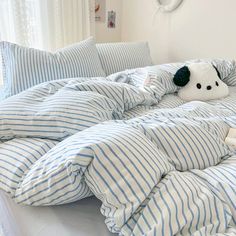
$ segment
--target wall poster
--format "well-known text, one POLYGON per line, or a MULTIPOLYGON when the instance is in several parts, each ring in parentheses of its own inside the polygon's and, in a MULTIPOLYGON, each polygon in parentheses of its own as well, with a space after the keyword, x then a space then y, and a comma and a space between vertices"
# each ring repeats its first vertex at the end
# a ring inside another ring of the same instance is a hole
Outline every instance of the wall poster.
POLYGON ((110 28, 116 28, 116 12, 114 11, 109 11, 108 14, 108 23, 107 27, 110 28))

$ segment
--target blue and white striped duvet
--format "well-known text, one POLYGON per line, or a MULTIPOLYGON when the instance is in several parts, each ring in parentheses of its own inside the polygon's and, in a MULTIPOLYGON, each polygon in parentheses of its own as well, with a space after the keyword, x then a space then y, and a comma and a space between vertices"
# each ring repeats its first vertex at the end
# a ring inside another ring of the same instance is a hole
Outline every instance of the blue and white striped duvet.
MULTIPOLYGON (((4 190, 19 204, 34 205, 57 205, 75 201, 93 195, 102 201, 101 212, 106 218, 106 224, 110 231, 124 235, 236 235, 236 151, 223 142, 231 126, 236 128, 236 88, 232 87, 228 98, 218 101, 185 103, 172 94, 175 90, 168 76, 171 70, 152 67, 152 72, 156 70, 157 82, 153 81, 153 87, 144 89, 124 83, 118 83, 99 78, 89 79, 67 79, 43 84, 8 99, 1 103, 0 116, 0 188, 4 190)), ((229 84, 233 84, 233 73, 229 68, 223 80, 229 78, 229 84)), ((223 74, 228 64, 221 71, 223 74)))

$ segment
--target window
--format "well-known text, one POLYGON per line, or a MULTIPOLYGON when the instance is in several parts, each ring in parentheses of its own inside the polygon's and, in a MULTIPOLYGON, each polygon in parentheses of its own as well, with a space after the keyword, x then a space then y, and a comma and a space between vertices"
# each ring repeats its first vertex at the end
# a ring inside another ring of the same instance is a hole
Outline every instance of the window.
POLYGON ((84 39, 92 34, 91 31, 94 19, 91 15, 91 8, 93 1, 83 0, 37 0, 0 0, 0 13, 1 17, 0 26, 0 39, 39 49, 50 50, 54 50, 79 41, 84 39))

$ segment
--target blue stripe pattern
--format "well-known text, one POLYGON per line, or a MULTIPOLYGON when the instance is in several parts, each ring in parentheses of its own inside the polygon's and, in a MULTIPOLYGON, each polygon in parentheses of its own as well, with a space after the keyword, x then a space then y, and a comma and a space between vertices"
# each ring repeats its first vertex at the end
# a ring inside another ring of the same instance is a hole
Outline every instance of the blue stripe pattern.
MULTIPOLYGON (((173 83, 173 79, 174 75, 178 69, 185 65, 193 63, 204 62, 212 63, 217 68, 220 73, 222 80, 229 86, 236 86, 236 64, 234 60, 210 59, 209 60, 205 59, 197 59, 195 60, 189 60, 191 61, 172 63, 159 65, 149 66, 142 68, 132 69, 128 70, 124 70, 120 72, 109 75, 108 78, 114 81, 118 80, 121 76, 126 78, 127 83, 134 85, 137 87, 156 87, 157 90, 160 90, 160 86, 165 87, 165 94, 172 94, 177 91, 178 91, 178 87, 173 83)), ((157 94, 159 97, 160 95, 158 92, 157 94)))
POLYGON ((205 183, 194 176, 190 173, 186 172, 170 172, 152 191, 148 198, 139 209, 135 219, 131 218, 126 225, 122 226, 122 233, 129 235, 180 235, 215 235, 218 233, 227 232, 230 225, 231 216, 226 213, 230 212, 229 207, 216 196, 211 191, 205 183))
POLYGON ((0 185, 3 190, 9 193, 11 197, 13 197, 17 188, 19 184, 22 180, 22 178, 27 171, 32 167, 34 163, 38 160, 59 142, 53 140, 43 139, 29 138, 31 139, 23 138, 19 139, 14 139, 7 142, 1 143, 0 144, 0 185))
POLYGON ((152 61, 149 48, 148 43, 144 42, 136 42, 128 43, 122 42, 124 43, 110 43, 98 44, 96 45, 101 63, 106 75, 109 75, 117 72, 127 70, 125 69, 130 69, 148 66, 150 66, 153 64, 152 61))
POLYGON ((203 171, 195 170, 190 171, 193 173, 203 181, 220 199, 228 205, 231 210, 232 214, 232 225, 236 225, 236 157, 234 154, 233 156, 223 161, 220 165, 212 167, 209 168, 203 171))
MULTIPOLYGON (((21 204, 36 205, 56 205, 78 200, 91 195, 88 187, 83 178, 84 173, 91 162, 95 163, 95 160, 102 160, 110 167, 102 165, 106 168, 99 170, 99 174, 109 169, 112 173, 112 159, 116 158, 120 165, 127 170, 127 177, 132 177, 132 172, 125 167, 127 157, 129 160, 129 165, 139 173, 143 177, 148 178, 144 181, 145 188, 151 191, 155 179, 160 177, 171 168, 170 164, 162 158, 155 164, 155 156, 152 157, 153 154, 157 155, 158 150, 140 132, 126 125, 119 125, 114 128, 113 124, 103 124, 80 132, 61 142, 38 160, 33 165, 27 173, 22 182, 19 184, 14 196, 15 201, 21 204), (135 143, 139 142, 140 138, 147 148, 144 151, 141 147, 137 150, 135 143), (124 149, 127 142, 133 143, 133 148, 124 149), (144 161, 148 163, 148 168, 141 169, 144 161), (153 146, 152 150, 149 145, 153 146), (113 154, 108 156, 108 153, 113 154)), ((137 190, 143 192, 143 183, 135 183, 138 185, 131 191, 137 196, 137 190)), ((140 197, 138 197, 139 204, 141 202, 140 197)), ((146 199, 144 194, 141 199, 146 199)), ((123 191, 120 187, 118 191, 123 191)), ((124 172, 122 170, 120 174, 124 172)))
POLYGON ((18 95, 13 99, 11 98, 3 101, 1 105, 0 116, 1 125, 0 130, 0 135, 1 139, 10 139, 16 137, 34 137, 56 139, 60 140, 77 132, 99 123, 106 120, 111 120, 113 114, 116 110, 116 103, 110 99, 97 93, 94 93, 86 91, 73 91, 65 87, 53 94, 48 94, 48 88, 44 88, 39 90, 31 90, 25 97, 23 93, 18 95))
POLYGON ((109 214, 106 215, 108 221, 118 220, 115 223, 120 227, 124 224, 135 211, 140 204, 145 200, 155 185, 161 178, 165 174, 173 168, 167 161, 166 156, 161 152, 139 131, 127 125, 117 124, 115 127, 113 124, 101 125, 96 129, 107 130, 101 143, 96 142, 91 148, 94 154, 94 158, 85 174, 86 178, 86 182, 97 197, 103 201, 102 209, 109 214), (106 188, 106 194, 104 191, 106 188))
POLYGON ((59 50, 54 53, 23 47, 7 42, 0 42, 0 49, 2 57, 4 86, 4 94, 5 98, 16 94, 33 86, 44 82, 66 78, 85 77, 91 77, 106 76, 102 68, 93 38, 90 38, 86 40, 59 50))
MULTIPOLYGON (((224 142, 230 127, 236 128, 236 87, 230 87, 230 95, 225 99, 207 102, 196 102, 185 103, 174 94, 176 90, 168 76, 173 73, 173 65, 168 65, 166 69, 154 68, 158 75, 156 85, 143 87, 126 78, 124 83, 117 83, 115 78, 89 78, 65 79, 45 83, 7 99, 0 104, 0 132, 2 136, 0 140, 0 188, 9 194, 17 203, 36 206, 57 205, 79 200, 93 194, 102 201, 101 212, 105 217, 105 223, 110 231, 122 235, 162 235, 236 235, 236 151, 224 142)), ((232 70, 221 70, 225 72, 225 79, 232 78, 232 70)), ((148 74, 145 67, 139 74, 144 78, 148 74)))
MULTIPOLYGON (((158 119, 149 120, 138 125, 139 129, 149 137, 157 146, 161 150, 169 157, 170 161, 175 167, 178 171, 184 171, 192 169, 204 169, 210 166, 218 164, 221 160, 221 158, 229 154, 230 154, 231 150, 221 140, 215 133, 215 135, 208 131, 207 129, 196 122, 192 121, 189 119, 183 119, 179 120, 164 118, 159 117, 158 119)), ((227 125, 226 127, 228 132, 227 125)))
POLYGON ((109 81, 101 80, 99 78, 90 80, 86 79, 70 79, 42 84, 20 94, 5 100, 1 103, 0 118, 1 125, 0 128, 0 138, 5 140, 17 137, 30 137, 45 138, 61 140, 80 131, 107 120, 121 118, 124 111, 142 104, 150 105, 156 102, 156 99, 148 93, 142 91, 135 87, 125 84, 121 84, 109 81))

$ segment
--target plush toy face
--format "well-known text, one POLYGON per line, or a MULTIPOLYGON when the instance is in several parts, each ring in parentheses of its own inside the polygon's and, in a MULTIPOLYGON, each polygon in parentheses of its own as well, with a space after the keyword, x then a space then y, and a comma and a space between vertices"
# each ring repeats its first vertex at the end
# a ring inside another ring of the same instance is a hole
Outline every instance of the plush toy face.
POLYGON ((220 74, 216 68, 212 65, 208 63, 195 63, 190 65, 183 67, 177 71, 174 77, 174 83, 178 86, 183 87, 179 91, 178 95, 182 99, 186 101, 204 101, 218 99, 228 96, 229 92, 228 86, 220 79, 220 74))

